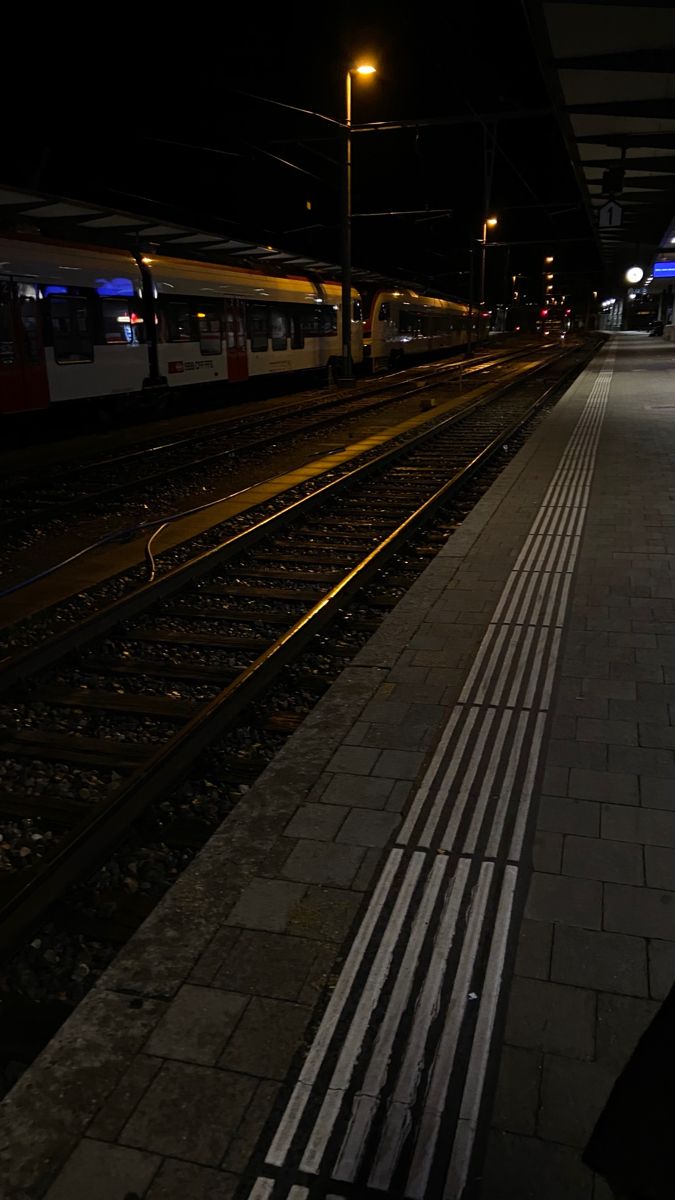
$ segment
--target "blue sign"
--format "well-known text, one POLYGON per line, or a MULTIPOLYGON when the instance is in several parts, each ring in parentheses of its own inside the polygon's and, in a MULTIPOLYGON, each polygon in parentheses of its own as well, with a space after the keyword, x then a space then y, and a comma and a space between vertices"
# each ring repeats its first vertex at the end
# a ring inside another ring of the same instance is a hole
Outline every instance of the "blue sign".
POLYGON ((653 275, 654 278, 675 277, 675 260, 671 260, 667 261, 654 262, 653 275))

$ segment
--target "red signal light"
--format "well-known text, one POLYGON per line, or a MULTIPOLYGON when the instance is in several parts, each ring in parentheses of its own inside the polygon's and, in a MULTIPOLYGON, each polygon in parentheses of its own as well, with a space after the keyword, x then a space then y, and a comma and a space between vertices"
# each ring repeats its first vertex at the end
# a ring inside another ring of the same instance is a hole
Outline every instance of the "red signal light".
POLYGON ((545 317, 548 316, 548 312, 549 312, 548 308, 542 308, 540 314, 541 317, 545 317))

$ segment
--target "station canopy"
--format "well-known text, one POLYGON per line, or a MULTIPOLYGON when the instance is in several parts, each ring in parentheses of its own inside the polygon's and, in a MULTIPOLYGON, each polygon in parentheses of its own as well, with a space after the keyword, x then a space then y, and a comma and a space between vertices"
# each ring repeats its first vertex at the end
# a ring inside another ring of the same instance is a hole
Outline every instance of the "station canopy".
MULTIPOLYGON (((297 274, 326 281, 341 279, 341 269, 339 265, 292 252, 191 227, 46 195, 19 191, 13 188, 0 186, 0 237, 10 237, 14 234, 33 235, 52 240, 201 261, 219 265, 255 267, 271 274, 297 274)), ((391 288, 411 288, 423 295, 428 289, 427 285, 384 275, 378 272, 352 266, 352 284, 356 289, 391 288)))
POLYGON ((597 238, 609 281, 617 281, 631 265, 641 265, 648 276, 653 262, 675 248, 675 14, 671 2, 636 4, 525 0, 539 58, 597 238))

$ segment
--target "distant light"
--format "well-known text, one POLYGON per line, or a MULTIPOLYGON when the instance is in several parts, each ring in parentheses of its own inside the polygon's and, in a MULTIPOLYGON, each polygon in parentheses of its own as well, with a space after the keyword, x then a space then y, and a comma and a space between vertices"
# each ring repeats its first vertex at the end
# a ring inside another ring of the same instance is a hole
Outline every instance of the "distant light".
POLYGON ((675 244, 675 237, 671 237, 670 242, 672 243, 670 244, 675 244))
POLYGON ((498 223, 498 218, 494 217, 489 217, 491 218, 487 218, 486 223, 489 227, 495 227, 498 223))
POLYGON ((155 261, 148 257, 143 256, 141 260, 143 264, 148 265, 150 265, 155 261))
POLYGON ((634 301, 636 298, 636 293, 631 291, 628 295, 629 300, 634 301))
POLYGON ((204 319, 207 315, 203 312, 197 312, 195 316, 199 319, 204 319))
POLYGON ((305 201, 306 210, 311 211, 312 207, 312 201, 310 200, 305 201))
POLYGON ((549 312, 548 308, 542 308, 540 314, 541 317, 545 317, 548 316, 548 312, 549 312))
POLYGON ((361 64, 356 67, 355 70, 356 73, 362 76, 368 76, 372 75, 376 73, 376 66, 369 64, 361 64))
POLYGON ((629 284, 637 284, 643 279, 644 273, 643 269, 638 266, 633 266, 628 269, 625 276, 626 280, 629 284))
POLYGON ((554 278, 554 277, 553 273, 547 273, 546 278, 550 280, 554 278))
POLYGON ((553 263, 555 257, 551 256, 546 256, 544 261, 547 264, 553 263))
POLYGON ((46 297, 50 295, 63 294, 67 294, 68 289, 65 286, 51 285, 46 287, 44 291, 44 296, 46 297))

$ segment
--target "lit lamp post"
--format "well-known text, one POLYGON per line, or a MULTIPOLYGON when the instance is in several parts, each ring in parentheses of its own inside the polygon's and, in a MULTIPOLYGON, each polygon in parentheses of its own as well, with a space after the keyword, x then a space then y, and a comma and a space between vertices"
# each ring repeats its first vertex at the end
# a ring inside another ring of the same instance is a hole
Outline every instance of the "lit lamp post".
POLYGON ((346 74, 346 101, 345 144, 342 235, 342 373, 344 381, 350 382, 353 378, 351 335, 352 314, 351 295, 351 231, 352 209, 351 186, 352 165, 351 158, 351 109, 352 75, 356 74, 362 77, 373 76, 377 69, 371 64, 363 64, 349 68, 346 74))
POLYGON ((488 228, 495 228, 499 220, 495 217, 489 217, 484 220, 483 225, 481 245, 481 271, 480 294, 480 304, 482 308, 485 304, 485 283, 486 261, 486 254, 487 236, 488 228))

